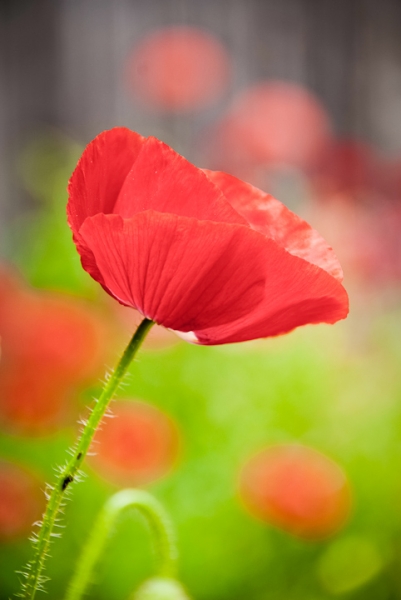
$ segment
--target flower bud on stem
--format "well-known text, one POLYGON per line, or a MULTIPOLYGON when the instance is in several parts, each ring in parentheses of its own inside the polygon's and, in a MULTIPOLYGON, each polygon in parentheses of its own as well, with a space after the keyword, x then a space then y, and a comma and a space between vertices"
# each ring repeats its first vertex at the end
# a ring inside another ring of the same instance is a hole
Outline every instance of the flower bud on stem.
POLYGON ((165 578, 172 578, 175 574, 177 553, 173 530, 170 521, 161 504, 151 495, 145 491, 132 489, 125 489, 116 493, 106 502, 97 519, 87 542, 78 561, 76 571, 68 588, 65 600, 80 600, 85 592, 90 582, 94 567, 103 551, 115 523, 121 512, 128 508, 133 507, 137 508, 147 520, 150 526, 158 559, 158 576, 165 578))
POLYGON ((77 477, 81 466, 89 449, 96 430, 111 400, 137 351, 154 322, 146 318, 139 325, 117 366, 110 376, 85 425, 80 438, 73 452, 72 457, 60 471, 60 475, 50 493, 47 506, 39 532, 35 539, 35 552, 32 561, 28 564, 25 575, 26 579, 22 586, 22 590, 19 596, 25 599, 33 600, 38 589, 43 590, 44 579, 42 573, 53 531, 66 491, 70 485, 77 477))

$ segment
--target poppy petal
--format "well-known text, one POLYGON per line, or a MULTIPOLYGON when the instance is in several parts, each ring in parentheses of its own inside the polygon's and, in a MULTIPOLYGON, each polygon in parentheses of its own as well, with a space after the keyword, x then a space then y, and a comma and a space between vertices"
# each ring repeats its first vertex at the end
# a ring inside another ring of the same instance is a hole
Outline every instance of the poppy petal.
POLYGON ((222 192, 238 213, 242 215, 253 229, 273 239, 290 253, 318 266, 337 279, 342 282, 343 274, 339 262, 332 249, 316 230, 272 196, 245 182, 225 173, 204 170, 208 177, 222 192))
POLYGON ((151 137, 145 141, 139 154, 124 182, 113 212, 125 218, 129 218, 142 211, 150 210, 217 222, 238 223, 247 226, 247 221, 237 213, 221 192, 205 174, 168 146, 155 138, 151 137))
POLYGON ((122 303, 138 309, 143 315, 171 329, 186 331, 222 325, 238 319, 251 311, 262 301, 265 286, 266 254, 270 257, 267 266, 283 252, 275 243, 246 227, 234 224, 221 224, 152 211, 146 211, 126 220, 117 215, 97 215, 86 220, 80 230, 80 235, 93 254, 98 269, 110 293, 122 303))
POLYGON ((126 177, 138 155, 145 139, 140 135, 125 128, 115 128, 99 134, 86 148, 70 180, 68 188, 69 198, 67 209, 69 224, 76 238, 79 229, 85 219, 99 213, 112 214, 119 193, 126 177))
POLYGON ((199 331, 193 330, 199 344, 209 345, 239 342, 259 338, 274 336, 286 333, 300 326, 310 323, 333 323, 346 317, 348 313, 348 296, 341 283, 326 272, 318 267, 284 251, 282 260, 269 268, 265 289, 264 300, 251 312, 234 322, 228 323, 219 327, 212 327, 199 331))

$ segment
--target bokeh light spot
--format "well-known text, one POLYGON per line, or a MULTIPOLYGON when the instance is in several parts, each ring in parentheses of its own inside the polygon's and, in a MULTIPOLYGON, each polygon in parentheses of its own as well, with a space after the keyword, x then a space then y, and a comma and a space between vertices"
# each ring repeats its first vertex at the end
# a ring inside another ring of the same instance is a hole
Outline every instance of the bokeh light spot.
POLYGON ((231 68, 228 54, 221 42, 211 34, 201 29, 190 27, 176 27, 163 28, 149 33, 135 48, 130 58, 127 73, 128 82, 135 94, 147 107, 165 111, 185 111, 202 109, 218 99, 225 91, 229 83, 231 68))
POLYGON ((143 402, 122 400, 112 404, 112 418, 105 418, 100 429, 96 435, 92 449, 95 454, 92 458, 92 465, 104 478, 118 485, 141 484, 147 483, 163 476, 171 469, 177 458, 179 443, 178 432, 172 420, 160 410, 143 402))
POLYGON ((324 587, 332 594, 343 594, 359 587, 365 584, 375 576, 381 569, 383 565, 383 559, 373 542, 366 538, 357 536, 350 536, 334 541, 328 548, 321 558, 319 565, 319 577, 324 587))
POLYGON ((244 468, 241 478, 241 497, 251 513, 265 521, 296 535, 307 538, 316 539, 328 536, 338 530, 344 523, 349 515, 351 498, 348 481, 342 469, 333 461, 314 449, 299 445, 291 444, 267 448, 252 458, 244 468))
POLYGON ((40 518, 44 505, 44 499, 40 491, 40 484, 32 475, 20 467, 12 463, 1 460, 0 463, 0 541, 8 541, 21 536, 25 536, 31 529, 34 521, 40 518))

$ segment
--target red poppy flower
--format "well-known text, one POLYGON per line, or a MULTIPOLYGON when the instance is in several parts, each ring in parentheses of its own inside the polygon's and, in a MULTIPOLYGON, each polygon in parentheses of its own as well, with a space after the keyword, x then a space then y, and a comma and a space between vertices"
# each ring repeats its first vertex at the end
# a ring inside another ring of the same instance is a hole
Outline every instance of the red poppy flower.
POLYGON ((58 379, 66 382, 89 379, 98 371, 104 357, 106 332, 105 324, 93 308, 70 296, 49 292, 30 289, 23 281, 3 267, 0 271, 0 330, 4 343, 4 349, 10 355, 46 366, 58 379))
POLYGON ((202 344, 222 344, 281 334, 307 323, 333 322, 346 317, 348 309, 347 295, 341 284, 341 268, 332 250, 316 231, 271 196, 229 175, 197 169, 166 145, 152 137, 145 138, 122 127, 101 133, 85 150, 70 181, 68 210, 69 222, 83 266, 119 303, 138 309, 141 314, 170 329, 191 334, 192 338, 202 344))
POLYGON ((112 406, 113 418, 105 419, 95 436, 94 455, 91 460, 94 467, 108 480, 117 484, 127 485, 131 484, 137 485, 152 481, 166 474, 170 469, 177 458, 178 446, 178 433, 172 421, 160 410, 150 405, 137 401, 118 401, 112 406))
MULTIPOLYGON (((352 202, 353 198, 349 196, 339 194, 326 203, 316 202, 314 206, 314 219, 320 230, 332 239, 339 250, 339 256, 347 271, 349 277, 360 286, 371 286, 371 290, 383 292, 383 286, 390 286, 399 285, 401 274, 401 210, 395 203, 387 202, 382 198, 375 204, 364 205, 358 202, 352 202)), ((365 293, 361 299, 365 306, 367 298, 365 293)))
POLYGON ((384 197, 389 201, 394 202, 399 205, 401 198, 401 161, 400 157, 396 157, 385 160, 381 160, 379 170, 379 175, 380 181, 379 186, 379 190, 384 197))
POLYGON ((349 484, 343 471, 335 462, 313 449, 299 445, 284 445, 271 447, 261 452, 251 459, 244 469, 241 478, 241 495, 248 509, 259 518, 299 536, 309 538, 320 538, 331 534, 342 526, 349 514, 351 502, 349 484))
POLYGON ((136 47, 129 62, 128 76, 135 93, 143 100, 147 107, 169 111, 183 111, 203 108, 221 96, 227 86, 230 76, 230 62, 227 52, 219 40, 204 30, 192 27, 167 27, 152 32, 136 47))
POLYGON ((31 529, 34 522, 40 518, 44 505, 44 499, 39 481, 33 476, 17 465, 4 461, 0 461, 0 541, 7 541, 28 533, 31 529))
POLYGON ((65 385, 52 376, 52 372, 35 362, 27 360, 16 360, 0 370, 0 421, 7 423, 7 428, 14 427, 26 433, 42 433, 52 428, 57 424, 62 422, 68 411, 66 400, 68 396, 65 390, 65 385))
POLYGON ((21 429, 32 432, 44 431, 59 421, 66 411, 66 398, 73 387, 81 384, 100 372, 106 355, 106 338, 107 330, 104 322, 85 305, 70 297, 52 293, 31 290, 6 268, 0 271, 0 333, 2 340, 2 360, 0 364, 0 418, 21 429))
POLYGON ((208 164, 240 173, 244 167, 268 166, 276 163, 289 165, 304 169, 312 168, 331 139, 331 129, 329 117, 319 100, 308 90, 297 84, 274 80, 260 82, 246 89, 237 96, 225 117, 216 124, 208 133, 205 140, 208 164))
POLYGON ((339 139, 333 141, 321 155, 313 174, 313 182, 316 188, 318 198, 340 196, 355 200, 369 200, 377 197, 381 181, 381 175, 382 165, 373 147, 365 142, 355 139, 339 139))

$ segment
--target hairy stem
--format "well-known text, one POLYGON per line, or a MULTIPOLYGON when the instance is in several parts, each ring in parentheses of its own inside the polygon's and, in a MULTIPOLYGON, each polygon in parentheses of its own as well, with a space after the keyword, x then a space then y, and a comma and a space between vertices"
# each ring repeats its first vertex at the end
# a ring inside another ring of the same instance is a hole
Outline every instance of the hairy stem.
POLYGON ((90 583, 94 567, 102 553, 115 523, 121 512, 128 508, 136 507, 149 523, 158 560, 158 569, 157 574, 162 577, 171 577, 175 576, 177 554, 172 525, 162 506, 155 498, 145 491, 132 489, 125 489, 115 494, 106 502, 97 519, 87 542, 77 563, 77 568, 68 588, 65 600, 80 600, 90 583))
POLYGON ((116 368, 111 374, 84 427, 80 438, 72 453, 72 457, 61 470, 58 478, 48 497, 48 502, 41 526, 35 541, 35 552, 32 560, 27 567, 26 578, 19 596, 23 598, 33 600, 38 589, 42 591, 44 579, 42 573, 51 538, 58 534, 53 533, 59 511, 69 485, 76 479, 80 468, 89 449, 96 430, 106 410, 128 367, 153 323, 153 321, 145 318, 140 324, 124 352, 116 368))

